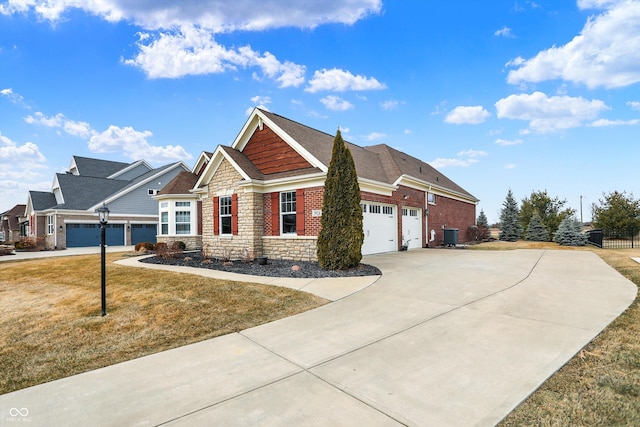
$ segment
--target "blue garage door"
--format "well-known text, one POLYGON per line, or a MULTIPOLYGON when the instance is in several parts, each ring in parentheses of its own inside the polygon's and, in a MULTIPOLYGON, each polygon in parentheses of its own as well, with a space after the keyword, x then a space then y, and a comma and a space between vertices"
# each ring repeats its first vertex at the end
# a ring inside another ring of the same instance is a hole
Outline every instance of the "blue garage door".
POLYGON ((131 244, 134 245, 141 242, 147 242, 156 243, 157 228, 157 224, 131 224, 131 244))
MULTIPOLYGON (((99 224, 82 224, 70 223, 66 225, 66 247, 79 247, 100 246, 100 228, 99 224)), ((120 246, 124 245, 124 224, 106 224, 106 245, 115 246, 120 246)))

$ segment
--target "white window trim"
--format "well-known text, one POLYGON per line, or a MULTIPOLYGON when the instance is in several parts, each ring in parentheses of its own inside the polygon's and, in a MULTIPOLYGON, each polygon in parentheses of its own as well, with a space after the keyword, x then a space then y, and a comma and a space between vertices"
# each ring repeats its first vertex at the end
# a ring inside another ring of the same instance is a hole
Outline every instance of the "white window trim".
POLYGON ((160 236, 167 237, 174 237, 197 236, 197 203, 193 200, 165 199, 159 203, 159 212, 158 223, 159 227, 158 231, 160 236), (189 212, 189 234, 177 234, 176 212, 189 212), (168 218, 168 225, 167 230, 168 234, 162 234, 162 213, 166 211, 168 218), (176 204, 182 203, 189 202, 191 206, 176 206, 176 204))
POLYGON ((47 235, 53 235, 55 231, 55 226, 54 215, 56 214, 49 214, 51 215, 47 215, 47 235))
MULTIPOLYGON (((279 208, 280 234, 283 236, 297 236, 297 231, 286 233, 284 231, 284 215, 295 215, 297 214, 296 210, 292 211, 282 211, 283 200, 282 198, 284 194, 292 194, 296 197, 296 191, 289 191, 281 192, 279 196, 279 208)), ((295 202, 297 208, 297 198, 295 202)), ((297 222, 296 227, 297 229, 297 222)))
POLYGON ((219 196, 219 208, 218 212, 219 230, 220 236, 232 236, 233 232, 232 215, 233 205, 233 199, 231 195, 219 196), (230 229, 228 233, 223 232, 223 223, 222 225, 223 218, 230 218, 231 223, 230 224, 230 229), (228 199, 229 203, 228 205, 229 209, 229 214, 225 214, 222 213, 223 206, 222 201, 224 199, 228 199))

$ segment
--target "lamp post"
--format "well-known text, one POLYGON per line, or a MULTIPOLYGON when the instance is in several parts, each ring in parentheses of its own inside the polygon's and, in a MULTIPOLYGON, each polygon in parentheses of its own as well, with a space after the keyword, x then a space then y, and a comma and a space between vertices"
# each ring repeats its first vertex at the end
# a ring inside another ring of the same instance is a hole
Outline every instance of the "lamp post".
POLYGON ((101 302, 102 316, 106 316, 106 273, 105 250, 105 241, 106 225, 108 222, 109 210, 103 202, 103 206, 95 209, 99 216, 100 227, 101 231, 101 302))

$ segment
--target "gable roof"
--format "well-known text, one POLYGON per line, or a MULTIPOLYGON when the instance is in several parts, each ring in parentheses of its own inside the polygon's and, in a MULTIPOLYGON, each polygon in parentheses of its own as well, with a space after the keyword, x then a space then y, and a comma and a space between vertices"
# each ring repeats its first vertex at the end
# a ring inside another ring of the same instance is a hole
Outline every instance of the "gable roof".
POLYGON ((2 219, 2 228, 6 231, 20 231, 20 218, 25 216, 26 205, 22 204, 18 204, 9 210, 0 214, 0 218, 2 219))
MULTIPOLYGON (((253 112, 234 141, 231 147, 218 146, 209 164, 196 184, 200 186, 211 179, 223 156, 232 163, 245 180, 255 180, 262 181, 321 173, 327 171, 331 160, 335 136, 315 129, 274 113, 256 108, 253 112), (258 168, 242 151, 248 146, 254 133, 266 125, 294 150, 310 163, 311 167, 273 174, 264 174, 258 168)), ((478 199, 424 161, 392 148, 385 144, 363 147, 344 141, 354 160, 359 179, 389 189, 399 185, 407 185, 425 189, 445 191, 476 203, 478 199)))
POLYGON ((57 204, 56 198, 52 192, 34 191, 29 191, 29 198, 32 209, 36 211, 45 210, 51 208, 57 204))
POLYGON ((26 204, 17 204, 12 208, 0 214, 2 216, 24 216, 26 208, 26 204))
POLYGON ((76 170, 78 175, 96 177, 106 178, 130 166, 132 164, 105 160, 76 156, 72 156, 72 162, 70 167, 70 171, 76 170))
POLYGON ((59 173, 55 175, 61 191, 64 197, 64 203, 50 207, 56 209, 77 210, 85 210, 99 203, 115 193, 129 185, 129 181, 90 176, 66 174, 59 173))
POLYGON ((182 171, 177 175, 163 188, 158 192, 158 195, 172 195, 191 194, 190 191, 195 185, 198 178, 196 174, 186 171, 182 171))

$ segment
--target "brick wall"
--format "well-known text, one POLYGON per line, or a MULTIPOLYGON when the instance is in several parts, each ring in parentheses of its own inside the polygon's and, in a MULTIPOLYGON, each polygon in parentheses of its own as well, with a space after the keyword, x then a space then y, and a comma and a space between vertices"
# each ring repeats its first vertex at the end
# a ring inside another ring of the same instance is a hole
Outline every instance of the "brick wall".
POLYGON ((440 245, 444 238, 444 233, 443 228, 458 228, 458 238, 460 243, 471 240, 467 234, 468 227, 475 224, 476 212, 476 205, 444 197, 438 195, 436 198, 436 204, 429 204, 428 227, 428 233, 435 230, 435 244, 440 245))

